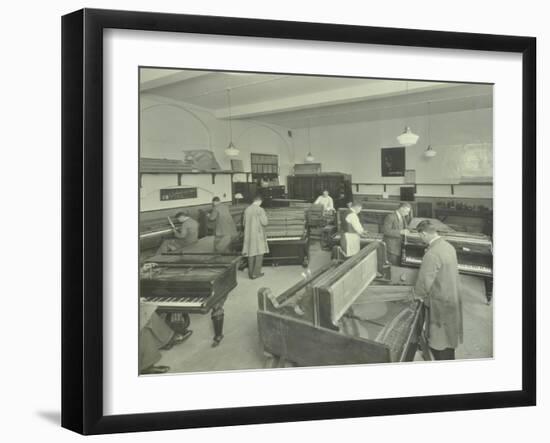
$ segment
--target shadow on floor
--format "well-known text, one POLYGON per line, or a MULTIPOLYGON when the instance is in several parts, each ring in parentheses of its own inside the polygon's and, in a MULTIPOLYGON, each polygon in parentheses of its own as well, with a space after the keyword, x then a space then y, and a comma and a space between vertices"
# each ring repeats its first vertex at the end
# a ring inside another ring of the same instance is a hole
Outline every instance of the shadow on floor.
POLYGON ((61 422, 61 412, 59 411, 36 411, 36 415, 40 417, 44 420, 53 424, 57 426, 60 426, 61 422))

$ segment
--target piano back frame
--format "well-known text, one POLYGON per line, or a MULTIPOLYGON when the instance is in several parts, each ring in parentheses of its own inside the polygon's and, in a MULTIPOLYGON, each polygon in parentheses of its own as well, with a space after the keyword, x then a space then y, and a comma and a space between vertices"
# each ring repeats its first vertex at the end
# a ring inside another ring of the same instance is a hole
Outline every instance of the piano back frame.
POLYGON ((378 259, 378 248, 384 247, 379 241, 368 245, 357 254, 344 262, 339 266, 326 273, 322 278, 317 281, 314 290, 314 301, 316 308, 315 325, 331 329, 338 329, 338 323, 342 316, 349 308, 358 296, 363 293, 366 289, 380 273, 378 259))

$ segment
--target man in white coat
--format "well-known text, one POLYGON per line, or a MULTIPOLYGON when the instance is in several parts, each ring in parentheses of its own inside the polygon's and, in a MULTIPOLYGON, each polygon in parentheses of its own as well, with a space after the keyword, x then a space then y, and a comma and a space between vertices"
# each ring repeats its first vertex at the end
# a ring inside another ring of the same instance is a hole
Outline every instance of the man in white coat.
POLYGON ((335 210, 334 205, 334 203, 332 197, 330 197, 328 190, 324 190, 322 194, 315 200, 314 204, 318 204, 323 206, 323 209, 324 213, 330 213, 334 211, 335 210))
POLYGON ((362 207, 361 203, 352 203, 349 212, 344 216, 343 231, 341 239, 341 246, 345 255, 349 257, 357 254, 360 250, 360 236, 367 236, 367 231, 363 228, 358 215, 361 211, 362 207))

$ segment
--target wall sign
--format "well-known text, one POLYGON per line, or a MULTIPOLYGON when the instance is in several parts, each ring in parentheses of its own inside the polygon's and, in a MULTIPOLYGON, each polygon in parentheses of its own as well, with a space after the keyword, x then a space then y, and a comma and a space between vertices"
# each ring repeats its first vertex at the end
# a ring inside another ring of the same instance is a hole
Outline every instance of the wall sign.
POLYGON ((197 187, 186 187, 184 188, 168 188, 160 189, 160 200, 164 201, 187 199, 197 198, 197 187))

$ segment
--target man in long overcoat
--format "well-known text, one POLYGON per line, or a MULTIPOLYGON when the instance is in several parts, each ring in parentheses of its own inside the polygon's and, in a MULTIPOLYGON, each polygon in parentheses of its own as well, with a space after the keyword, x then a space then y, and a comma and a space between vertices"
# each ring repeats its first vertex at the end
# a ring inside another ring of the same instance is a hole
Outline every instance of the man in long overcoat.
POLYGON ((434 225, 428 219, 420 223, 417 228, 421 238, 428 246, 421 265, 415 287, 415 295, 423 300, 426 307, 426 332, 428 344, 435 359, 440 360, 451 360, 455 358, 455 350, 463 340, 463 324, 462 303, 459 288, 459 277, 456 250, 452 245, 438 235, 434 225))
POLYGON ((269 251, 265 229, 268 223, 267 216, 265 210, 261 207, 262 201, 261 197, 257 195, 249 207, 247 207, 244 213, 244 237, 242 254, 248 258, 248 273, 251 280, 263 276, 262 270, 263 255, 269 251))

